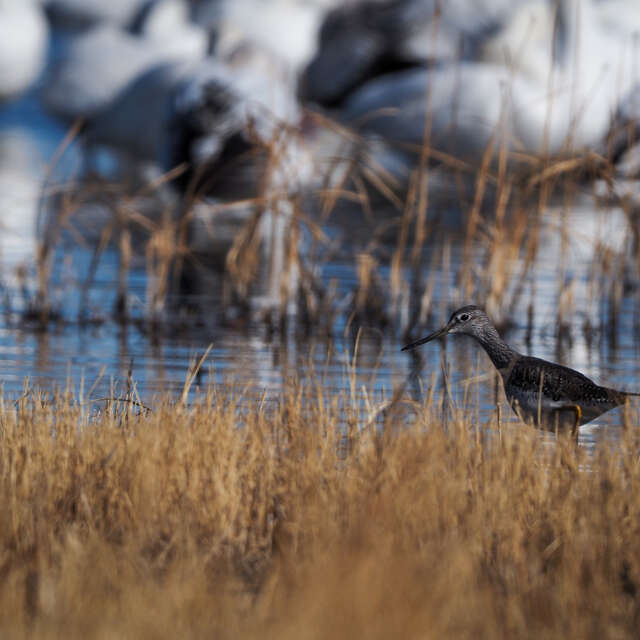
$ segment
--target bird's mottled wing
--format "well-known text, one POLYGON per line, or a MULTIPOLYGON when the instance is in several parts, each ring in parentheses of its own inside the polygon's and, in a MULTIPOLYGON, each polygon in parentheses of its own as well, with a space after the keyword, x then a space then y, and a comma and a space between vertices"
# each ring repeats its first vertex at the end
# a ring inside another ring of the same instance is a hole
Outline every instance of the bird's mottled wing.
POLYGON ((601 405, 604 412, 607 406, 612 407, 624 403, 625 393, 600 386, 586 376, 579 372, 564 366, 547 362, 541 359, 526 356, 520 358, 515 362, 508 379, 508 384, 515 389, 541 389, 544 396, 558 407, 569 404, 601 405))
POLYGON ((534 357, 522 356, 514 362, 506 381, 509 385, 529 390, 540 389, 545 396, 555 401, 562 400, 573 391, 590 387, 599 388, 596 384, 578 371, 534 357))

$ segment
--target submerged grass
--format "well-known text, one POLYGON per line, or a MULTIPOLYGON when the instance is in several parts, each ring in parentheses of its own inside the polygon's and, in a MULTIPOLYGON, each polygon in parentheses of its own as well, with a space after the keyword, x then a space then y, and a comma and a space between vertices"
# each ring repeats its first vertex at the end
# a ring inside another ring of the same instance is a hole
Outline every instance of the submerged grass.
POLYGON ((640 616, 640 431, 631 425, 617 442, 602 442, 591 456, 567 440, 554 441, 522 426, 494 423, 480 427, 471 414, 449 409, 444 420, 441 400, 433 395, 425 406, 395 397, 365 415, 347 396, 325 397, 321 387, 293 387, 273 404, 214 389, 194 405, 156 403, 151 412, 125 402, 91 415, 68 395, 37 401, 27 397, 0 410, 0 633, 5 637, 215 637, 219 638, 426 637, 636 637, 640 616))

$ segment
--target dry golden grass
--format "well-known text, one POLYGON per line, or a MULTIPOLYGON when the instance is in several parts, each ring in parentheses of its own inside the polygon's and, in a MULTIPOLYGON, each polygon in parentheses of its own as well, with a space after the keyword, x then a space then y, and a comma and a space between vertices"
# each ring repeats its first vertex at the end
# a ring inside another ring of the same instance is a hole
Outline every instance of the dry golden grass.
POLYGON ((527 428, 505 425, 479 430, 470 415, 454 414, 445 428, 436 402, 427 408, 392 401, 371 429, 358 430, 356 406, 338 409, 345 396, 326 398, 319 388, 292 388, 275 406, 214 390, 193 406, 160 404, 147 413, 129 404, 87 417, 87 407, 62 395, 47 402, 27 400, 0 409, 0 631, 1 637, 164 638, 254 638, 636 637, 640 618, 640 436, 632 426, 618 442, 601 443, 592 457, 566 440, 553 443, 527 428))

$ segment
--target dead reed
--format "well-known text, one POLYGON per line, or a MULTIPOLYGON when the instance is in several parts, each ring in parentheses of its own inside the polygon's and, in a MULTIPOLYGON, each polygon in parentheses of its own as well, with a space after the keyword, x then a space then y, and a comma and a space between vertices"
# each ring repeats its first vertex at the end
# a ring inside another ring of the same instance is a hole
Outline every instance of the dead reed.
MULTIPOLYGON (((552 300, 540 311, 546 321, 555 321, 559 335, 570 328, 570 318, 581 312, 590 328, 615 330, 623 296, 638 283, 637 200, 618 196, 605 202, 592 198, 596 180, 613 194, 615 168, 608 159, 593 153, 553 158, 524 157, 489 144, 478 167, 432 149, 427 126, 423 145, 401 150, 414 153, 415 164, 408 161, 403 180, 383 166, 384 149, 321 116, 315 116, 315 138, 309 141, 303 131, 290 126, 275 127, 272 140, 261 140, 234 162, 251 165, 252 192, 216 198, 205 187, 230 168, 218 167, 212 176, 197 173, 183 193, 166 189, 187 170, 182 165, 149 183, 130 185, 82 180, 64 191, 50 207, 37 258, 37 293, 26 310, 42 324, 64 312, 53 304, 54 255, 65 250, 63 238, 95 248, 88 275, 77 285, 86 300, 104 251, 111 244, 120 255, 115 318, 122 323, 132 319, 128 276, 133 264, 144 264, 147 288, 136 319, 156 327, 173 321, 172 314, 189 306, 183 301, 215 289, 223 291, 221 306, 230 317, 244 316, 252 307, 256 318, 281 329, 293 315, 306 331, 330 332, 342 318, 406 334, 428 323, 435 301, 449 308, 472 300, 484 304, 497 324, 507 323, 526 307, 532 318, 539 307, 540 266, 554 265, 555 290, 545 292, 552 300), (623 213, 619 228, 627 239, 611 243, 607 229, 596 232, 574 215, 576 207, 597 209, 602 219, 623 213), (323 268, 337 260, 351 270, 355 284, 348 293, 322 280, 323 268), (572 256, 587 249, 592 254, 576 276, 572 256), (327 225, 342 231, 330 237, 327 225)), ((211 300, 200 312, 210 315, 211 300)))
POLYGON ((432 392, 426 405, 417 406, 398 394, 377 407, 366 407, 346 395, 325 396, 321 385, 292 386, 276 403, 211 388, 194 404, 159 402, 148 412, 131 403, 116 403, 96 413, 67 393, 44 398, 26 394, 17 404, 0 406, 0 632, 4 637, 163 638, 522 637, 540 638, 636 637, 640 617, 640 434, 637 414, 619 442, 602 442, 593 455, 513 423, 479 425, 472 414, 451 410, 445 423, 442 417, 442 399, 432 392))

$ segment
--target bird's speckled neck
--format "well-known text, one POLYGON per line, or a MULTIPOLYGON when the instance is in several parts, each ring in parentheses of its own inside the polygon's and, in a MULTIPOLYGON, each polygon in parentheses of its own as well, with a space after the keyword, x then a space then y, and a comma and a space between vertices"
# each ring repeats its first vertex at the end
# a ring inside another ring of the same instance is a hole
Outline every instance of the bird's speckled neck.
POLYGON ((501 373, 505 370, 511 367, 514 361, 519 355, 514 349, 501 338, 496 328, 489 324, 482 327, 472 334, 485 350, 491 359, 494 365, 501 373))

